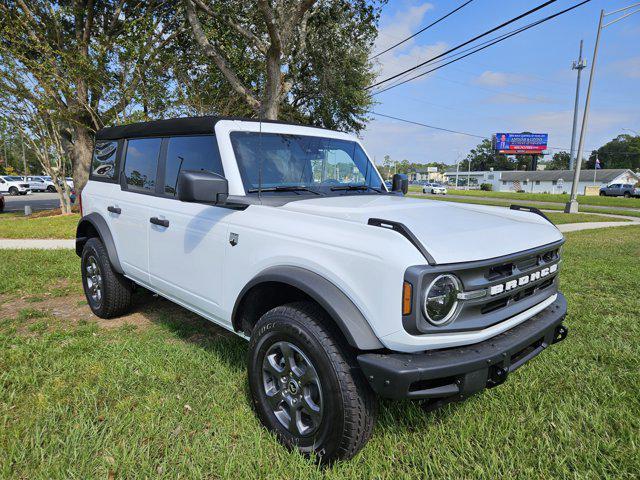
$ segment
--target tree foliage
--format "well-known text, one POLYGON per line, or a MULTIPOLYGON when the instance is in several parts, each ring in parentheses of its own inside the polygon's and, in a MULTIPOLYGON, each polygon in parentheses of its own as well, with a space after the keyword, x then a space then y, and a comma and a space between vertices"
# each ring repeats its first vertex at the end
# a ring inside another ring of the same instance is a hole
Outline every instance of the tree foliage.
POLYGON ((570 153, 565 151, 561 151, 554 153, 551 160, 546 163, 546 170, 565 170, 569 169, 570 161, 570 153))
POLYGON ((135 2, 108 0, 59 0, 50 2, 37 0, 5 0, 0 3, 0 87, 16 104, 27 103, 40 112, 49 112, 58 123, 66 151, 73 161, 75 183, 81 188, 86 181, 95 131, 105 125, 162 113, 170 97, 167 93, 168 73, 162 67, 163 50, 177 34, 174 23, 175 15, 170 3, 159 1, 135 2))
POLYGON ((207 97, 212 111, 227 111, 231 108, 254 117, 297 121, 331 128, 360 131, 364 126, 371 98, 364 89, 375 77, 368 57, 377 33, 377 26, 382 0, 286 0, 246 2, 241 0, 182 0, 195 42, 209 65, 200 69, 187 68, 192 77, 213 79, 218 85, 224 79, 224 95, 207 97))
POLYGON ((461 161, 459 167, 461 171, 468 171, 470 162, 471 167, 471 171, 486 171, 492 168, 497 171, 510 170, 517 170, 519 161, 503 154, 496 153, 493 148, 491 140, 485 139, 472 150, 471 150, 465 159, 461 161))
POLYGON ((640 171, 640 136, 635 136, 627 134, 621 134, 598 149, 592 152, 586 164, 586 168, 594 169, 596 154, 600 161, 601 168, 628 168, 636 171, 640 171))

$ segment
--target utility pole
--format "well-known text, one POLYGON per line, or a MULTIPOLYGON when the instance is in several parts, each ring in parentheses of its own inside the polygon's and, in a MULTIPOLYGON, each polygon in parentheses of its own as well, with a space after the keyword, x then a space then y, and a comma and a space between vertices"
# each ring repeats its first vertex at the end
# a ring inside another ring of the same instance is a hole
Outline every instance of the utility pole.
POLYGON ((573 62, 572 66, 572 70, 577 70, 577 78, 575 99, 573 121, 572 135, 571 140, 570 159, 569 170, 574 170, 575 154, 575 142, 578 119, 579 101, 579 93, 581 82, 581 72, 586 66, 586 60, 582 59, 583 45, 583 40, 580 41, 579 56, 578 60, 573 62))
POLYGON ((468 171, 467 180, 466 189, 468 192, 470 185, 470 176, 471 166, 471 162, 469 159, 468 164, 468 171))
POLYGON ((601 10, 599 20, 590 73, 580 134, 575 164, 574 176, 573 180, 570 200, 565 206, 565 213, 578 213, 577 192, 580 174, 586 129, 588 121, 590 102, 598 51, 601 33, 603 29, 619 21, 636 13, 640 12, 640 8, 624 14, 617 18, 603 25, 603 21, 604 17, 635 8, 640 6, 639 2, 605 14, 605 10, 601 10))
POLYGON ((459 168, 459 157, 456 164, 456 189, 458 188, 458 184, 459 168))

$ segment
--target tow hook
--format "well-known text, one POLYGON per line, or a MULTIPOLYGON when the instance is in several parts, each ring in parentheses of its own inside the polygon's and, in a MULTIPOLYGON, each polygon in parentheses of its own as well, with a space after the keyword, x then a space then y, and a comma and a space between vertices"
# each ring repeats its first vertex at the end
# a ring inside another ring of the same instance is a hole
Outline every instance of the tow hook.
POLYGON ((556 329, 554 333, 553 344, 557 343, 563 340, 567 337, 568 333, 568 329, 565 325, 561 325, 556 328, 556 329))
POLYGON ((487 381, 487 388, 492 388, 501 384, 505 381, 508 375, 508 369, 501 367, 496 367, 491 369, 489 373, 489 377, 487 381))

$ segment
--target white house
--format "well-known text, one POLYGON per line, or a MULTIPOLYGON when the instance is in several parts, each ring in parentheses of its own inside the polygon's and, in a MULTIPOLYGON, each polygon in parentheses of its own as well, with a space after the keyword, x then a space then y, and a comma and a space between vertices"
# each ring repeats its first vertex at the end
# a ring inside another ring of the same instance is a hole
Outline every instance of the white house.
MULTIPOLYGON (((471 172, 469 180, 471 186, 490 183, 495 191, 517 191, 522 190, 529 193, 569 193, 572 187, 574 172, 569 170, 545 170, 541 171, 493 171, 471 172)), ((640 181, 640 175, 628 169, 602 169, 598 170, 581 170, 577 193, 583 194, 586 186, 604 186, 616 183, 630 183, 634 184, 640 181)), ((456 172, 445 172, 449 185, 455 185, 456 172)), ((468 172, 459 172, 458 176, 461 183, 466 182, 468 172)))

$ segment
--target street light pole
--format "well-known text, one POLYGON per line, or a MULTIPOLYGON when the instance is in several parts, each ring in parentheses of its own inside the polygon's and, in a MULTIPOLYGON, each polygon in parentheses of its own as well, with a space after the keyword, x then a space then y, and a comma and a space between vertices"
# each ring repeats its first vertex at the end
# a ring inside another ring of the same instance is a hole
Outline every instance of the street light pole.
POLYGON ((573 121, 572 134, 571 138, 570 159, 569 170, 574 170, 575 154, 575 145, 577 125, 578 121, 579 99, 579 94, 581 82, 581 72, 586 66, 586 60, 583 60, 582 56, 583 48, 583 40, 580 40, 579 56, 578 60, 573 62, 572 69, 577 71, 577 78, 575 99, 573 121))
POLYGON ((605 28, 618 22, 630 16, 640 12, 640 2, 638 2, 608 13, 601 9, 596 38, 587 91, 579 141, 575 164, 574 178, 572 183, 571 198, 565 207, 565 213, 578 213, 577 192, 580 174, 586 128, 588 120, 590 101, 595 70, 601 31, 605 28), (625 13, 617 18, 603 25, 603 21, 604 17, 622 12, 626 12, 632 9, 636 10, 625 13))
POLYGON ((601 10, 599 20, 594 50, 586 96, 584 112, 582 122, 577 154, 575 164, 574 176, 572 185, 570 201, 565 205, 565 213, 578 213, 577 191, 580 175, 581 165, 581 161, 583 153, 585 132, 588 119, 591 95, 599 44, 602 28, 602 24, 604 16, 604 10, 601 10))

